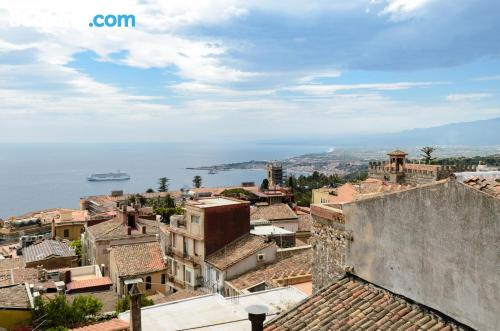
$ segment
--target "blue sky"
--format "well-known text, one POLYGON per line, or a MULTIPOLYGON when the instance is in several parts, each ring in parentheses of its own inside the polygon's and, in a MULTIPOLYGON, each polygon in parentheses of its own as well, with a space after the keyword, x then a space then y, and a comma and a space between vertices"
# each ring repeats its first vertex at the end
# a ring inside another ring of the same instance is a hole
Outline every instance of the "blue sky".
POLYGON ((43 142, 198 141, 223 143, 244 141, 326 136, 387 132, 459 122, 500 117, 500 2, 493 0, 446 0, 252 1, 228 0, 215 1, 103 0, 70 1, 0 0, 0 142, 43 142), (135 14, 136 28, 90 28, 88 24, 95 14, 135 14))

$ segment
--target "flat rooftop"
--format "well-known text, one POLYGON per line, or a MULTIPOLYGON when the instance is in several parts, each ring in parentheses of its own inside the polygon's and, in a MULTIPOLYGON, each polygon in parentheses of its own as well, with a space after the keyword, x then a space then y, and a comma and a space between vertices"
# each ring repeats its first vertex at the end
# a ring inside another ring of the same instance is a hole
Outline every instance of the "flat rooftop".
POLYGON ((199 208, 206 208, 231 205, 236 205, 241 204, 246 202, 221 197, 217 197, 215 198, 203 198, 196 200, 190 200, 187 205, 195 206, 199 208))
POLYGON ((291 235, 294 233, 291 231, 289 231, 285 229, 271 225, 263 225, 261 226, 254 226, 256 227, 249 232, 253 234, 259 236, 270 235, 291 235))
MULTIPOLYGON (((228 331, 237 330, 242 331, 251 330, 251 325, 245 308, 251 305, 266 305, 269 310, 267 320, 272 319, 279 310, 286 310, 306 298, 305 294, 293 287, 284 287, 265 291, 232 297, 225 298, 218 294, 211 294, 142 308, 141 318, 143 330, 157 330, 170 331, 194 328, 201 330, 217 330, 228 331)), ((121 320, 129 321, 129 312, 125 312, 118 315, 121 320)))

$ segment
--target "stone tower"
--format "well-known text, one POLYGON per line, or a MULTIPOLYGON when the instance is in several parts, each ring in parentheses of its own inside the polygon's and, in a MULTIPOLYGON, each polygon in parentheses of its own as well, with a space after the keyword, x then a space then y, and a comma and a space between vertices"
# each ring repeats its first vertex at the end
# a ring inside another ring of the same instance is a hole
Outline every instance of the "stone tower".
POLYGON ((269 163, 267 166, 267 178, 269 182, 269 188, 273 188, 277 186, 283 186, 283 170, 282 163, 272 162, 274 163, 269 163))

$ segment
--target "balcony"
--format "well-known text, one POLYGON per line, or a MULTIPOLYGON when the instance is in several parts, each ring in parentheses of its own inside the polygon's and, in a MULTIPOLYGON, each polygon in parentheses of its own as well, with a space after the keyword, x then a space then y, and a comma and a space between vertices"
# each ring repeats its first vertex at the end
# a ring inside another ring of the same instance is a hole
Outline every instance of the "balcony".
POLYGON ((202 257, 197 255, 191 255, 187 252, 178 250, 170 246, 166 248, 166 255, 173 257, 176 257, 182 259, 180 260, 191 262, 191 264, 202 265, 203 261, 202 257))

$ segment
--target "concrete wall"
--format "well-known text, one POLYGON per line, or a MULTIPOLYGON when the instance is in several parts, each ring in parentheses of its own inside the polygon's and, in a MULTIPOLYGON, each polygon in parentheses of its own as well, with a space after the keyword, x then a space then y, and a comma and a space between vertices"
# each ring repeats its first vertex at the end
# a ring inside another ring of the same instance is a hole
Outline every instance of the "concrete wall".
POLYGON ((482 330, 498 330, 500 315, 498 311, 500 304, 500 200, 451 180, 406 191, 384 195, 343 205, 343 210, 346 220, 346 229, 352 233, 353 241, 348 243, 346 263, 354 268, 354 273, 366 280, 442 312, 469 326, 482 330))

